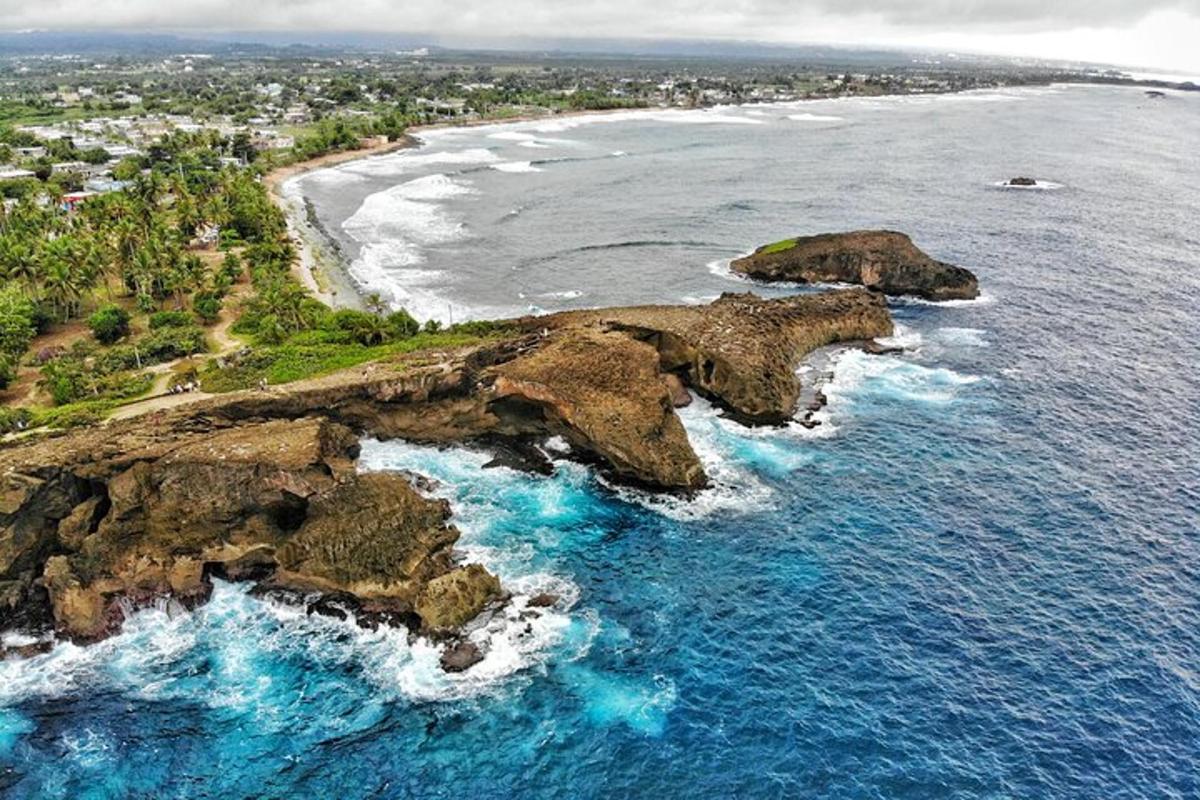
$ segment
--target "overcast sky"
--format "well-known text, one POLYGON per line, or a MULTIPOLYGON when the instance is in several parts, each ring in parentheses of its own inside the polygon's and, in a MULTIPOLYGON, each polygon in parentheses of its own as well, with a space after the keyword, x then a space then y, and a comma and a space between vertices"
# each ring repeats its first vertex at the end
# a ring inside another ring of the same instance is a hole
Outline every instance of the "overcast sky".
POLYGON ((0 0, 0 27, 11 30, 29 28, 111 28, 153 30, 361 30, 435 34, 444 43, 476 41, 485 36, 716 38, 791 43, 903 45, 1118 63, 1200 75, 1200 0, 603 0, 247 0, 0 0))

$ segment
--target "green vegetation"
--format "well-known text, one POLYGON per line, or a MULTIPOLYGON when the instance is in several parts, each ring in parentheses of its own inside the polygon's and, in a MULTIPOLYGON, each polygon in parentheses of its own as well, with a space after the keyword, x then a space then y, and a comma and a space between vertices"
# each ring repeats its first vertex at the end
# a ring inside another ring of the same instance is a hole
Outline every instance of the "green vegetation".
POLYGON ((765 245, 757 251, 762 254, 769 254, 781 252, 794 248, 797 243, 797 239, 792 238, 765 245))
POLYGON ((201 383, 206 392, 225 392, 252 388, 262 383, 279 384, 317 376, 394 355, 428 349, 459 347, 476 343, 503 332, 504 328, 496 326, 484 334, 473 328, 456 326, 448 331, 433 333, 422 333, 376 345, 365 345, 355 341, 336 341, 337 336, 327 337, 324 331, 296 335, 284 344, 259 348, 223 367, 213 361, 201 374, 201 383))
POLYGON ((101 307, 88 318, 88 323, 96 340, 104 344, 112 344, 129 334, 130 315, 126 310, 118 306, 110 304, 101 307))

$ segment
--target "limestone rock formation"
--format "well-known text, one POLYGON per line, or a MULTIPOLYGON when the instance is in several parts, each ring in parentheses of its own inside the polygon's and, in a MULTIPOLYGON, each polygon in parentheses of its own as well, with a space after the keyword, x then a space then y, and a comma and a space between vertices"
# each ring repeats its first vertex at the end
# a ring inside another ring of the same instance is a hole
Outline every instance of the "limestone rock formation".
POLYGON ((866 230, 800 237, 763 246, 750 255, 733 261, 730 269, 748 277, 769 282, 828 283, 844 283, 859 284, 892 296, 908 295, 930 300, 971 299, 979 295, 977 278, 966 269, 935 260, 916 247, 907 235, 895 231, 866 230))
POLYGON ((487 573, 486 590, 447 599, 425 592, 431 581, 459 572, 450 555, 459 532, 447 524, 448 504, 420 496, 400 474, 359 474, 354 467, 358 441, 348 427, 319 418, 293 420, 275 420, 225 427, 195 419, 175 432, 127 427, 107 432, 105 448, 87 449, 78 446, 91 435, 51 438, 4 455, 7 508, 0 516, 0 545, 6 557, 0 568, 10 602, 0 610, 0 627, 25 606, 48 602, 58 632, 77 641, 95 641, 118 630, 124 618, 122 607, 142 605, 166 596, 189 607, 208 599, 213 575, 234 579, 270 579, 273 585, 310 592, 342 592, 410 614, 418 599, 438 627, 448 618, 460 625, 500 594, 498 581, 487 573))
POLYGON ((727 407, 735 417, 752 424, 778 424, 791 418, 801 391, 796 370, 804 356, 823 345, 891 335, 893 325, 883 297, 860 288, 766 300, 751 294, 726 294, 708 306, 651 306, 568 312, 529 320, 526 324, 554 328, 588 324, 605 326, 628 333, 655 348, 663 371, 680 375, 691 388, 727 407))
POLYGON ((455 564, 452 549, 457 537, 446 501, 427 498, 401 473, 360 473, 355 466, 360 434, 416 441, 502 443, 515 457, 500 464, 530 462, 538 472, 550 468, 535 443, 552 435, 567 439, 574 455, 591 461, 613 478, 657 490, 689 492, 705 486, 706 476, 674 408, 694 390, 748 423, 776 423, 791 420, 800 398, 799 361, 818 346, 890 335, 893 326, 882 295, 863 288, 766 300, 750 294, 727 294, 708 306, 650 306, 580 311, 512 321, 512 334, 471 346, 407 354, 289 385, 220 396, 138 418, 0 445, 0 628, 41 628, 51 620, 60 633, 81 642, 99 639, 120 628, 126 608, 166 599, 191 607, 208 599, 212 578, 258 581, 262 591, 305 604, 312 612, 354 617, 360 626, 400 625, 444 639, 506 596, 498 580, 480 566, 455 564))
POLYGON ((506 426, 523 433, 532 426, 566 438, 576 449, 592 453, 606 463, 614 474, 632 482, 685 490, 703 488, 707 479, 677 416, 667 387, 661 378, 657 350, 622 333, 584 327, 560 330, 549 336, 546 343, 526 357, 493 367, 492 411, 502 417, 506 426))

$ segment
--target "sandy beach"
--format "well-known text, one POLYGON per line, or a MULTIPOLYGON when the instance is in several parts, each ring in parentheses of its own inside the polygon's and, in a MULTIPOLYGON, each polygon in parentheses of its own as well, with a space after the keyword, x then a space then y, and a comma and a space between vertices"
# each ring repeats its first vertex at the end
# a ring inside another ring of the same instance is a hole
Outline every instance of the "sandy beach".
MULTIPOLYGON (((386 155, 407 149, 419 147, 424 143, 418 138, 422 132, 458 128, 466 128, 534 122, 554 118, 600 115, 624 112, 632 109, 612 109, 608 110, 586 110, 544 114, 530 114, 494 119, 477 119, 461 122, 448 122, 410 127, 400 140, 374 144, 354 150, 341 151, 281 167, 264 174, 263 183, 273 201, 284 211, 290 233, 299 255, 293 270, 296 277, 316 299, 334 308, 363 308, 365 293, 348 272, 348 267, 327 235, 311 223, 302 196, 288 196, 284 185, 289 181, 306 173, 358 160, 386 155)), ((651 111, 662 109, 646 108, 651 111)))

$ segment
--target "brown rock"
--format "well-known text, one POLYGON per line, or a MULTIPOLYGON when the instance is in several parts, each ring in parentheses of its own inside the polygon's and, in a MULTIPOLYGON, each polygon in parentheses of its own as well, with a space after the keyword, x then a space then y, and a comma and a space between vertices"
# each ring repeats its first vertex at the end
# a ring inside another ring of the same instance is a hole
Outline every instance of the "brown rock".
POLYGON ((484 656, 479 647, 470 641, 462 641, 449 646, 442 653, 440 663, 443 670, 452 673, 462 672, 483 660, 484 656))
POLYGON ((554 606, 559 602, 560 598, 557 594, 543 592, 533 596, 526 604, 528 608, 546 608, 554 606))
POLYGON ((655 347, 663 370, 683 374, 691 388, 725 405, 738 419, 751 424, 780 424, 791 419, 802 389, 796 371, 803 358, 815 349, 838 342, 890 335, 893 326, 883 297, 862 289, 846 290, 766 300, 751 294, 726 294, 708 306, 651 306, 567 312, 528 321, 548 327, 600 324, 627 333, 655 347))
POLYGON ((541 431, 565 437, 575 450, 596 455, 613 473, 631 482, 670 490, 690 490, 704 487, 707 479, 673 407, 665 383, 661 380, 658 355, 653 348, 620 333, 588 328, 571 328, 556 332, 535 351, 489 370, 494 377, 491 411, 501 420, 500 431, 513 434, 541 431))
POLYGON ((675 408, 688 407, 692 402, 692 397, 690 393, 679 376, 673 373, 665 373, 662 378, 666 384, 672 403, 675 408))
POLYGON ((501 599, 502 593, 498 579, 489 573, 481 565, 473 564, 455 570, 431 580, 424 588, 415 605, 415 611, 420 616, 425 632, 437 635, 443 635, 462 626, 479 615, 489 603, 501 599))
POLYGON ((801 237, 761 247, 749 256, 733 260, 731 270, 759 280, 810 283, 849 283, 862 285, 889 295, 910 295, 930 300, 971 299, 979 295, 977 278, 966 269, 935 260, 916 247, 907 235, 895 231, 867 230, 845 233, 832 233, 801 237))

